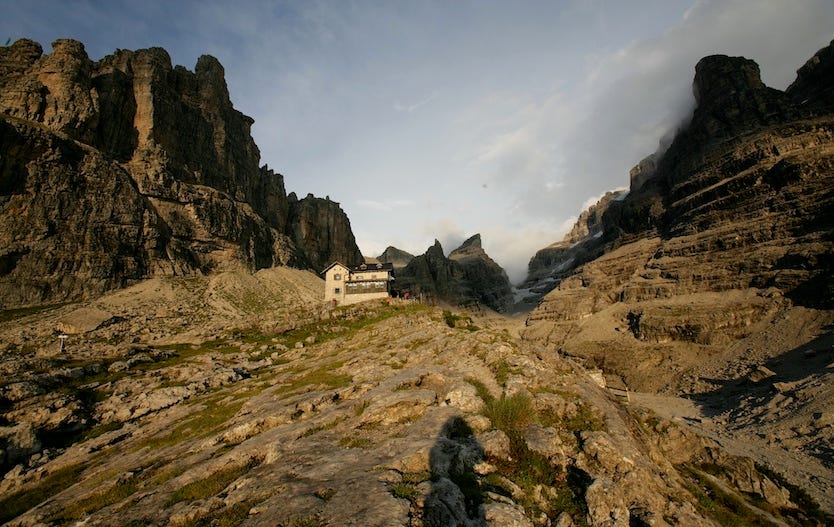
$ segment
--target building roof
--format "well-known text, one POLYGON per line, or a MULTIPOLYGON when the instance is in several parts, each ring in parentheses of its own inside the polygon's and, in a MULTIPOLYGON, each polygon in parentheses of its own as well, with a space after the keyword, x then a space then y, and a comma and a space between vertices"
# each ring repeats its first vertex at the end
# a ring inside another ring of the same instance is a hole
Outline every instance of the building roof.
POLYGON ((362 264, 358 266, 350 267, 350 272, 361 272, 384 271, 393 271, 393 263, 378 263, 368 263, 362 264))
POLYGON ((387 271, 392 272, 394 268, 392 263, 364 263, 358 266, 352 266, 350 267, 345 265, 340 262, 336 261, 320 272, 319 274, 324 274, 332 268, 336 266, 341 266, 353 273, 360 272, 387 271))

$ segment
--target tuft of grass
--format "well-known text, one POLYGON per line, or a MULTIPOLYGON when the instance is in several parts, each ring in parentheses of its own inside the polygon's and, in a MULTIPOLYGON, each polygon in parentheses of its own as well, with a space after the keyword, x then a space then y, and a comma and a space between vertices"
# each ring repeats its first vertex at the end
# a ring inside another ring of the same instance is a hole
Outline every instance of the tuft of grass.
POLYGON ((391 493, 395 498, 407 500, 411 502, 415 501, 417 497, 419 497, 420 493, 416 486, 409 483, 401 482, 392 484, 390 488, 391 493))
POLYGON ((330 422, 320 425, 314 426, 304 431, 298 438, 302 438, 311 436, 319 432, 332 429, 342 422, 347 418, 344 417, 339 417, 330 422))
POLYGON ((524 394, 519 393, 508 397, 504 396, 498 399, 493 399, 485 403, 483 413, 492 422, 494 427, 499 429, 510 435, 511 433, 520 432, 532 423, 535 416, 535 412, 530 397, 524 394))
POLYGON ((0 522, 7 522, 78 482, 81 474, 86 467, 82 464, 68 466, 51 473, 41 480, 36 487, 16 492, 7 496, 0 498, 0 522))
POLYGON ((238 466, 233 466, 217 472, 213 474, 208 478, 191 482, 176 490, 165 504, 165 507, 169 507, 177 503, 185 501, 191 502, 213 496, 219 493, 233 482, 241 477, 260 464, 262 460, 252 457, 246 465, 238 466))
POLYGON ((484 383, 472 377, 467 377, 463 380, 468 383, 475 387, 477 395, 486 403, 488 403, 495 399, 494 397, 485 385, 484 383))

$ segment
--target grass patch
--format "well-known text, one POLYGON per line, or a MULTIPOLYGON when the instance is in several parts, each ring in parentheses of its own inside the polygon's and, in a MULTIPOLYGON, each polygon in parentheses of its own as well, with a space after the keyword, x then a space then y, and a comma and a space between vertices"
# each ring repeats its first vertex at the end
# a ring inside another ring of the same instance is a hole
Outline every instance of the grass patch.
POLYGON ((418 496, 419 498, 420 493, 416 486, 413 484, 402 482, 391 484, 390 489, 391 493, 395 498, 409 500, 407 501, 414 502, 418 496))
POLYGON ((821 510, 819 504, 803 489, 791 483, 787 480, 779 473, 769 467, 756 463, 755 466, 756 470, 767 477, 778 485, 788 490, 790 494, 790 501, 796 505, 797 509, 780 510, 781 515, 793 518, 802 525, 809 524, 834 525, 834 515, 829 514, 821 510))
POLYGON ((187 420, 163 435, 151 438, 147 441, 136 446, 133 451, 137 451, 147 446, 152 450, 176 444, 188 439, 203 438, 208 436, 215 432, 238 412, 245 401, 245 396, 239 396, 236 401, 224 405, 220 404, 217 397, 208 400, 203 403, 204 407, 196 413, 191 415, 187 420))
POLYGON ((311 436, 317 433, 325 430, 329 430, 334 428, 346 419, 345 417, 340 417, 330 422, 312 427, 304 431, 298 438, 302 438, 311 436))
POLYGON ((166 508, 183 501, 190 502, 216 495, 232 483, 260 464, 262 460, 255 458, 251 458, 249 462, 245 465, 228 468, 217 472, 205 479, 194 481, 185 485, 174 492, 165 505, 166 508))
POLYGON ((58 514, 50 518, 50 522, 54 522, 60 525, 68 525, 83 518, 93 512, 98 511, 110 505, 120 502, 135 493, 138 487, 138 481, 136 477, 131 477, 116 483, 115 485, 104 491, 96 493, 83 499, 73 502, 68 505, 58 514))
POLYGON ((535 412, 530 397, 524 394, 519 393, 507 397, 502 395, 502 397, 485 402, 483 414, 490 419, 494 427, 503 431, 509 435, 515 432, 520 432, 532 423, 535 416, 535 412))
POLYGON ((345 436, 339 439, 339 446, 343 448, 366 448, 372 445, 370 438, 352 436, 345 436))
POLYGON ((41 480, 36 487, 11 494, 0 499, 0 522, 7 522, 78 482, 81 474, 86 467, 80 464, 68 466, 51 473, 41 480))
POLYGON ((494 400, 494 397, 485 385, 485 384, 477 379, 471 377, 467 377, 463 380, 468 383, 475 387, 477 396, 478 395, 486 404, 494 400))
POLYGON ((332 373, 336 369, 342 366, 342 362, 336 362, 319 367, 291 380, 288 384, 282 387, 282 391, 288 393, 292 393, 309 386, 323 386, 327 389, 333 389, 345 387, 351 384, 353 380, 352 375, 332 373))
POLYGON ((593 481, 589 475, 580 469, 572 466, 565 470, 553 466, 545 456, 536 452, 529 450, 522 434, 516 430, 509 434, 511 449, 510 459, 491 459, 499 471, 484 478, 481 486, 484 491, 490 491, 507 496, 512 496, 512 490, 504 481, 509 480, 523 490, 524 496, 520 503, 531 517, 545 515, 554 522, 562 511, 569 513, 576 523, 577 527, 587 527, 588 507, 584 497, 588 487, 593 481), (532 499, 540 485, 548 489, 539 500, 532 499))
POLYGON ((239 525, 249 517, 249 511, 264 500, 247 500, 221 509, 219 512, 213 513, 206 517, 197 519, 183 523, 181 527, 234 527, 239 525))
POLYGON ((505 386, 510 374, 520 374, 523 372, 518 368, 513 368, 504 360, 500 360, 490 365, 490 368, 494 375, 498 384, 503 387, 505 386))

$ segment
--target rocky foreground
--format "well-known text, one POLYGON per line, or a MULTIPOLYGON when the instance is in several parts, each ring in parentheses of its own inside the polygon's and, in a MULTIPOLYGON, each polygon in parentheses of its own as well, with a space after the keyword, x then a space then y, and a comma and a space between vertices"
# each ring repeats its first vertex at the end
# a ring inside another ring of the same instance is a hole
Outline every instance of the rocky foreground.
POLYGON ((0 485, 0 519, 13 525, 101 525, 439 526, 443 525, 592 526, 817 525, 832 521, 802 492, 767 467, 747 458, 730 456, 718 444, 600 388, 584 370, 560 356, 518 339, 507 318, 468 315, 413 303, 372 303, 331 310, 320 303, 322 282, 309 272, 278 268, 255 273, 224 273, 205 278, 164 278, 147 281, 91 302, 1 313, 2 425, 0 432, 4 477, 0 485), (69 335, 62 352, 55 329, 69 335))

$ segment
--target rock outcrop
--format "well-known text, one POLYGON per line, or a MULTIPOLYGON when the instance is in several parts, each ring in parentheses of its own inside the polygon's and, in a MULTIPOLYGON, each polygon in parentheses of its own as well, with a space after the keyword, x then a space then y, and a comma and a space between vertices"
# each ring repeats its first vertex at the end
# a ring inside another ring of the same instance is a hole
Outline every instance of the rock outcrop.
POLYGON ((447 259, 439 241, 435 240, 434 245, 427 250, 425 254, 413 258, 406 266, 395 271, 395 286, 400 292, 408 291, 416 295, 422 295, 457 305, 482 304, 496 311, 504 311, 513 304, 512 287, 503 269, 489 257, 482 248, 480 235, 476 234, 467 240, 458 248, 451 252, 447 259))
MULTIPOLYGON (((193 73, 180 66, 173 67, 166 51, 160 48, 132 51, 120 50, 95 63, 88 58, 81 42, 56 40, 51 54, 43 54, 41 45, 25 39, 0 49, 0 293, 2 307, 61 301, 94 295, 152 276, 202 273, 237 265, 253 270, 280 264, 308 265, 343 254, 327 254, 328 247, 312 244, 309 256, 304 243, 315 236, 296 238, 291 234, 335 227, 340 231, 319 237, 342 236, 350 227, 337 205, 327 216, 327 223, 293 224, 282 176, 259 164, 259 152, 249 132, 253 120, 233 108, 225 82, 223 67, 211 56, 200 57, 193 73)), ((358 254, 351 234, 340 244, 358 254)))

